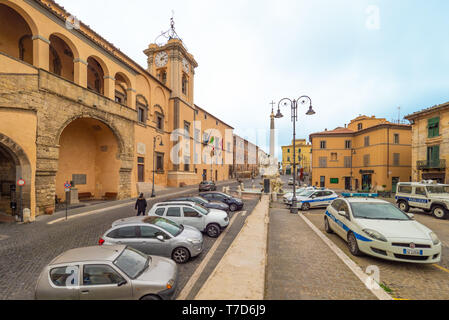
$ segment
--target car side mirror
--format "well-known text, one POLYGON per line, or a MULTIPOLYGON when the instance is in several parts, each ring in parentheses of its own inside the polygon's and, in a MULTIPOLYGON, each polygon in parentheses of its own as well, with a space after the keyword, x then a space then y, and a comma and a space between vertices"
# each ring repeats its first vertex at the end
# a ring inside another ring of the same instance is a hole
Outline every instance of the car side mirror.
POLYGON ((340 216, 347 217, 347 215, 345 211, 339 211, 338 213, 340 216))
POLYGON ((164 242, 165 240, 163 235, 159 235, 156 237, 159 241, 164 242))
POLYGON ((314 195, 310 198, 315 199, 317 197, 314 195))
POLYGON ((119 282, 117 286, 120 287, 127 284, 127 281, 125 280, 123 280, 119 282))
POLYGON ((413 220, 415 220, 414 216, 415 215, 411 213, 407 213, 408 217, 413 220))

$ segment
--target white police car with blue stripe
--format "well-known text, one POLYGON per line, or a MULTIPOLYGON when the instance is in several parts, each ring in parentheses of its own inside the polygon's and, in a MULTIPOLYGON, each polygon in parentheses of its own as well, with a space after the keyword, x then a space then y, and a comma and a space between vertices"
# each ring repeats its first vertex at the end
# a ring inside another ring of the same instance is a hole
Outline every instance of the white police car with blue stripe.
POLYGON ((438 263, 441 259, 442 245, 436 234, 431 230, 413 219, 413 215, 404 213, 391 203, 382 200, 369 198, 340 198, 333 201, 326 211, 324 217, 324 224, 326 232, 335 233, 345 240, 351 253, 356 256, 365 254, 389 260, 418 263, 438 263))
POLYGON ((338 194, 331 190, 327 189, 321 190, 312 190, 304 191, 299 195, 297 197, 297 207, 303 211, 307 211, 311 208, 323 207, 327 207, 331 202, 339 197, 338 194))

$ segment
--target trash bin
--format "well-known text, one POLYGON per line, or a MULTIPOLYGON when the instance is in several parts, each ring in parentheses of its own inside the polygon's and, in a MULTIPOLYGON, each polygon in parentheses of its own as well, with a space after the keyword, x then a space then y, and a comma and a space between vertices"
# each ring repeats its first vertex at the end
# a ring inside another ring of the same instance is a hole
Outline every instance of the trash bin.
POLYGON ((269 194, 270 192, 270 179, 264 179, 264 192, 265 194, 269 194))

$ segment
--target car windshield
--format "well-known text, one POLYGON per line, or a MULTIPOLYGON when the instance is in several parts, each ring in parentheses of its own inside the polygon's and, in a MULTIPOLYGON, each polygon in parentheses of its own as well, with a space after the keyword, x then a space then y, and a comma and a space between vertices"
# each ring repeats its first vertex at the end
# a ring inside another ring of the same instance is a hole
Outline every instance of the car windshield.
POLYGON ((139 251, 127 247, 118 258, 114 261, 114 265, 115 265, 131 279, 135 279, 141 275, 147 268, 151 262, 151 257, 146 255, 139 251))
POLYGON ((200 212, 200 213, 204 215, 208 215, 210 211, 210 210, 206 208, 201 205, 198 204, 194 206, 194 210, 195 209, 200 212))
POLYGON ((201 205, 205 203, 209 203, 210 202, 206 199, 201 197, 195 197, 193 198, 195 202, 201 204, 201 205))
POLYGON ((428 192, 431 194, 444 194, 449 193, 449 186, 447 185, 440 185, 438 186, 428 186, 426 187, 428 192))
POLYGON ((351 206, 354 218, 366 219, 383 220, 395 220, 404 221, 411 220, 411 218, 393 205, 389 203, 362 203, 354 202, 350 204, 351 206))
POLYGON ((156 217, 152 216, 145 219, 144 220, 145 223, 153 224, 161 228, 175 237, 181 233, 183 231, 184 227, 170 220, 160 217, 156 217))

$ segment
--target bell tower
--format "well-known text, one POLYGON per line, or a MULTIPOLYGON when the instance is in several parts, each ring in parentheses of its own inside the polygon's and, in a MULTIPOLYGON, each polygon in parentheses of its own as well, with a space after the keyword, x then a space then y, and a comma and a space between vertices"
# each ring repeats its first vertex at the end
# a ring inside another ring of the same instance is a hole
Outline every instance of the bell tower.
POLYGON ((171 29, 161 34, 144 52, 148 58, 148 72, 158 79, 162 83, 172 90, 171 98, 178 98, 193 106, 194 102, 194 79, 195 69, 198 65, 193 56, 187 50, 182 40, 175 31, 173 18, 171 18, 171 29), (168 39, 165 44, 158 44, 158 40, 162 38, 168 39))

